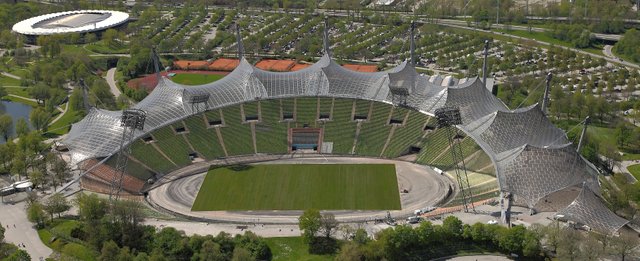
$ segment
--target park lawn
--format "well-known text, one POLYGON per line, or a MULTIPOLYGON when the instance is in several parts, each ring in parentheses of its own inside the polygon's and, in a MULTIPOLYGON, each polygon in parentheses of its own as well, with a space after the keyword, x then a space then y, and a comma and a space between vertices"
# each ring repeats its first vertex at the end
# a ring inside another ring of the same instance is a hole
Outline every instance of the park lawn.
POLYGON ((493 31, 501 32, 507 34, 513 35, 526 38, 535 40, 549 43, 554 45, 572 48, 578 49, 584 51, 595 54, 603 55, 602 49, 592 47, 586 48, 575 48, 571 43, 559 40, 554 38, 550 36, 544 32, 531 32, 520 30, 514 30, 494 29, 493 31))
POLYGON ((80 120, 81 118, 82 117, 77 117, 77 112, 73 111, 67 110, 61 118, 57 121, 48 126, 48 134, 61 135, 68 133, 71 124, 76 122, 80 120))
POLYGON ((38 229, 38 234, 41 240, 45 245, 58 251, 67 256, 80 260, 95 260, 99 253, 84 245, 74 242, 70 242, 64 239, 67 238, 71 238, 71 231, 75 228, 81 226, 80 222, 76 220, 62 219, 54 219, 46 228, 38 229), (51 240, 55 238, 53 242, 51 240))
POLYGON ((23 98, 12 96, 5 96, 1 98, 4 100, 6 100, 14 102, 21 103, 32 106, 34 108, 39 106, 39 104, 34 101, 25 99, 23 98))
POLYGON ((191 85, 200 85, 210 83, 218 80, 224 77, 224 75, 210 74, 206 74, 184 73, 179 73, 172 77, 171 78, 172 81, 180 84, 191 85))
POLYGON ((264 238, 264 239, 272 252, 272 256, 274 261, 316 261, 333 260, 335 256, 327 255, 319 255, 309 254, 308 249, 308 245, 304 243, 302 237, 277 237, 273 238, 264 238))
POLYGON ((29 91, 30 87, 5 87, 5 91, 6 90, 8 94, 18 95, 19 96, 28 98, 32 98, 32 97, 29 91))
POLYGON ((0 86, 20 86, 21 82, 20 80, 10 77, 2 75, 0 75, 0 86))
POLYGON ((123 44, 117 44, 114 46, 107 46, 103 40, 88 44, 84 45, 86 49, 96 53, 105 54, 128 54, 129 50, 127 46, 123 44))
POLYGON ((234 211, 249 210, 304 210, 308 209, 331 210, 394 210, 401 209, 395 166, 391 164, 265 164, 224 167, 212 169, 207 173, 192 207, 192 211, 205 211, 228 210, 234 211))
POLYGON ((640 180, 640 164, 634 164, 636 165, 632 165, 628 167, 627 166, 627 170, 638 180, 640 180))

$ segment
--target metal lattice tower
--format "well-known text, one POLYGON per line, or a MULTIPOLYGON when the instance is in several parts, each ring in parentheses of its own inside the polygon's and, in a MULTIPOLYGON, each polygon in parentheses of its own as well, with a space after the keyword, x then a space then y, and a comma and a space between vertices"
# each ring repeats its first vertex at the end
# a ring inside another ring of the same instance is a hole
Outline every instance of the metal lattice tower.
POLYGON ((130 146, 126 147, 134 138, 135 129, 143 130, 146 117, 146 112, 139 109, 127 109, 122 112, 121 121, 121 126, 123 129, 120 144, 120 148, 117 154, 117 158, 115 172, 112 178, 110 185, 109 197, 110 201, 119 199, 119 196, 122 189, 125 172, 128 162, 128 155, 130 152, 130 146))
POLYGON ((442 107, 434 111, 438 122, 438 128, 446 128, 453 162, 453 167, 463 200, 464 211, 467 212, 470 210, 475 212, 475 208, 472 201, 471 202, 473 196, 471 191, 465 164, 464 161, 464 157, 459 139, 454 138, 459 135, 458 129, 453 126, 457 125, 461 125, 462 121, 459 108, 455 107, 442 107))

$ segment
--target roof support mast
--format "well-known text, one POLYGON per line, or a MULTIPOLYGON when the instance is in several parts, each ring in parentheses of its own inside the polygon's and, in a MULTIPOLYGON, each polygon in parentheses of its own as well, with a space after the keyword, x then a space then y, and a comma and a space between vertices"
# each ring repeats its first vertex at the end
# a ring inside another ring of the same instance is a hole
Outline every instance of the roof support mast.
POLYGON ((487 62, 488 58, 489 42, 488 40, 485 40, 484 50, 483 54, 484 56, 482 72, 483 72, 483 76, 482 81, 486 89, 487 81, 486 82, 487 75, 487 62))
POLYGON ((411 22, 410 39, 410 64, 415 66, 415 21, 413 21, 411 22))
POLYGON ((590 123, 590 118, 591 117, 587 116, 584 121, 584 125, 581 134, 577 149, 577 151, 579 154, 583 145, 584 140, 588 126, 590 123))
POLYGON ((161 77, 160 72, 160 68, 159 64, 160 64, 158 55, 155 47, 153 47, 151 57, 154 64, 154 68, 158 82, 160 82, 161 77))
POLYGON ((329 37, 329 32, 328 17, 325 17, 324 21, 324 25, 323 44, 323 48, 326 55, 331 56, 330 50, 329 37))
POLYGON ((244 56, 244 48, 242 42, 242 37, 240 32, 240 28, 239 24, 236 23, 235 28, 236 26, 236 38, 238 50, 238 59, 242 59, 244 56))
POLYGON ((552 77, 552 73, 550 71, 547 75, 546 80, 546 85, 544 95, 543 97, 541 111, 542 109, 543 114, 546 114, 547 106, 548 108, 549 98, 550 86, 552 77))

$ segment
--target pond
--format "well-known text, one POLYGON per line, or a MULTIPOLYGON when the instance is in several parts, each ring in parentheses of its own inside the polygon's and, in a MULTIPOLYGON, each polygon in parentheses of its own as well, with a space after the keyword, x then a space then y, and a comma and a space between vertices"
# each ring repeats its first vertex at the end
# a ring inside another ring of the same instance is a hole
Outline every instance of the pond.
MULTIPOLYGON (((30 113, 33 108, 29 105, 21 103, 9 101, 2 100, 0 103, 0 115, 7 113, 12 117, 13 121, 13 127, 11 131, 11 136, 15 136, 15 127, 17 122, 19 118, 24 118, 30 126, 29 117, 30 113)), ((6 142, 3 137, 0 137, 0 145, 6 142)))

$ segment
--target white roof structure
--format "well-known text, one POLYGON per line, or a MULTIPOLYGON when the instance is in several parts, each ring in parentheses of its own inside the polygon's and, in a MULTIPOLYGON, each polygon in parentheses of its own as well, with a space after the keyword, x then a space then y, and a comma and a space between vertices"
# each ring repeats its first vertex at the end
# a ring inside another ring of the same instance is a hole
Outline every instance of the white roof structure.
POLYGON ((14 25, 12 29, 15 32, 26 35, 47 35, 73 33, 86 33, 104 30, 113 27, 126 23, 129 19, 129 15, 125 12, 102 10, 79 10, 77 11, 68 11, 48 14, 30 18, 19 22, 14 25))
MULTIPOLYGON (((598 191, 597 170, 577 152, 568 141, 564 133, 551 124, 538 105, 512 110, 490 92, 478 78, 462 79, 419 75, 411 63, 405 62, 388 71, 372 73, 355 72, 342 67, 326 53, 317 63, 300 71, 280 73, 264 71, 254 67, 242 58, 238 67, 221 80, 198 86, 181 85, 163 77, 151 94, 133 108, 147 111, 144 131, 136 130, 135 137, 140 138, 148 133, 197 114, 189 102, 194 95, 208 94, 207 109, 212 110, 251 101, 295 97, 326 97, 368 100, 407 107, 433 117, 436 109, 453 106, 459 108, 463 124, 456 126, 476 141, 493 162, 501 191, 511 194, 515 203, 533 208, 539 200, 552 193, 584 183, 593 191, 598 191), (408 96, 401 103, 394 99, 394 93, 403 93, 408 96)), ((72 163, 113 155, 118 151, 123 129, 120 125, 121 111, 111 111, 92 109, 83 120, 73 125, 71 131, 63 142, 70 150, 72 163)), ((601 219, 587 219, 583 223, 596 228, 601 219)), ((597 211, 610 211, 605 208, 597 211)))

